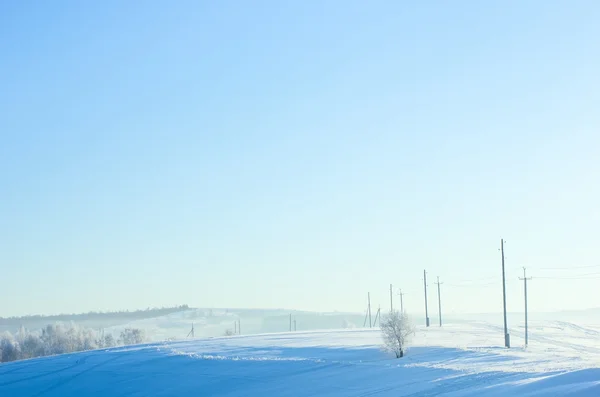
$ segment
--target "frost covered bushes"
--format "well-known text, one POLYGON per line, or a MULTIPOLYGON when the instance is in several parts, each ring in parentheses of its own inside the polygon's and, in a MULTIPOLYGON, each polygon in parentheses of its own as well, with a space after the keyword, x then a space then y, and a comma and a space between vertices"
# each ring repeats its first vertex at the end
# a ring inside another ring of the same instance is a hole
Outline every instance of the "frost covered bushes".
POLYGON ((125 328, 121 333, 119 343, 125 345, 130 345, 139 344, 143 342, 145 338, 142 330, 133 328, 125 328))
POLYGON ((112 334, 101 334, 92 329, 80 327, 74 324, 58 324, 48 325, 41 330, 32 332, 22 328, 14 335, 6 332, 0 336, 0 362, 7 362, 44 356, 77 352, 101 348, 113 347, 119 344, 138 344, 144 341, 143 331, 129 327, 123 331, 119 340, 116 342, 112 334))
POLYGON ((402 358, 404 355, 406 346, 409 340, 410 336, 414 334, 414 327, 408 318, 405 313, 401 313, 396 310, 388 315, 380 325, 385 349, 395 354, 396 358, 402 358))
POLYGON ((20 350, 19 345, 10 333, 5 332, 0 339, 0 357, 2 362, 13 361, 18 360, 21 354, 20 350))

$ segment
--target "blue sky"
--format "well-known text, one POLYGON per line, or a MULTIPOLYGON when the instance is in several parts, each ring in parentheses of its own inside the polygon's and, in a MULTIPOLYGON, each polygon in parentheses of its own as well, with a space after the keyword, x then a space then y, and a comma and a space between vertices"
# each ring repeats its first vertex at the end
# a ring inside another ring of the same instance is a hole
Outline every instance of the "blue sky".
POLYGON ((376 304, 387 306, 389 282, 405 290, 407 309, 421 311, 422 270, 442 278, 446 310, 457 313, 501 311, 499 239, 506 238, 509 310, 522 308, 521 265, 540 278, 530 283, 530 308, 537 311, 600 306, 596 291, 600 269, 597 249, 599 213, 600 93, 600 5, 595 1, 400 2, 391 1, 311 1, 203 2, 197 1, 11 2, 0 4, 0 265, 3 282, 0 315, 120 309, 185 303, 205 307, 277 307, 318 310, 364 310, 367 290, 376 304))

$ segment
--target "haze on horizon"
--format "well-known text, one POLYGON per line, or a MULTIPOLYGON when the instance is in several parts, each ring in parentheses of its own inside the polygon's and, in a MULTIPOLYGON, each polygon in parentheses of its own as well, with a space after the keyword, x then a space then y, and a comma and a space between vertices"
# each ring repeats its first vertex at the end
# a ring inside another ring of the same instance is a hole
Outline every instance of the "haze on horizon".
POLYGON ((597 288, 600 277, 597 243, 600 220, 600 131, 600 24, 600 2, 590 1, 399 2, 395 1, 217 2, 108 1, 93 3, 66 0, 52 3, 8 2, 0 4, 0 259, 2 280, 0 316, 129 309, 186 304, 196 307, 283 308, 323 311, 364 311, 369 290, 374 305, 388 306, 390 283, 404 291, 408 310, 422 311, 423 268, 428 270, 430 307, 435 310, 435 276, 441 277, 445 309, 450 313, 501 312, 500 238, 506 238, 508 311, 522 311, 522 266, 534 277, 529 286, 530 311, 572 310, 599 307, 597 288))

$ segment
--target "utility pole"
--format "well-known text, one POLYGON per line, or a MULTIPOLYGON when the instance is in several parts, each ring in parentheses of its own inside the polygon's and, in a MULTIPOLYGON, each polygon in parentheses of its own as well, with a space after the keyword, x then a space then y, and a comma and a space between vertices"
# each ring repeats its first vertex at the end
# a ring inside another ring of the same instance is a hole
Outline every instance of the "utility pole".
POLYGON ((403 297, 404 293, 402 293, 401 288, 398 293, 399 297, 400 295, 400 300, 401 314, 405 313, 404 312, 403 303, 403 297))
POLYGON ((290 312, 289 319, 289 332, 293 331, 292 330, 292 315, 290 312))
POLYGON ((506 298, 505 272, 504 246, 504 241, 505 240, 501 239, 501 249, 502 269, 502 273, 503 295, 503 303, 504 323, 505 348, 510 348, 510 336, 508 332, 507 321, 506 298))
POLYGON ((424 270, 424 285, 425 303, 425 307, 426 323, 426 327, 428 327, 430 326, 430 322, 428 314, 427 294, 427 285, 426 274, 426 270, 424 270))
POLYGON ((237 321, 234 321, 234 334, 237 334, 237 321))
POLYGON ((527 281, 532 279, 531 277, 527 278, 526 275, 526 269, 527 268, 523 267, 523 278, 519 278, 519 279, 524 281, 524 288, 525 310, 525 346, 529 345, 528 344, 528 310, 527 289, 527 281))
POLYGON ((238 330, 240 336, 241 334, 241 319, 238 319, 238 330))
POLYGON ((295 318, 293 324, 294 322, 294 331, 297 331, 297 325, 296 320, 295 318))
POLYGON ((379 326, 380 324, 380 307, 379 307, 377 312, 376 315, 375 319, 374 324, 376 324, 378 319, 379 319, 379 326))
POLYGON ((441 302, 440 285, 442 284, 444 284, 439 282, 439 277, 438 275, 436 285, 437 283, 438 296, 439 322, 440 328, 442 325, 442 319, 441 306, 441 302))
POLYGON ((393 288, 391 283, 390 286, 390 312, 393 313, 393 288))
POLYGON ((372 327, 371 317, 371 313, 370 296, 370 291, 368 294, 368 309, 369 323, 371 329, 372 327))

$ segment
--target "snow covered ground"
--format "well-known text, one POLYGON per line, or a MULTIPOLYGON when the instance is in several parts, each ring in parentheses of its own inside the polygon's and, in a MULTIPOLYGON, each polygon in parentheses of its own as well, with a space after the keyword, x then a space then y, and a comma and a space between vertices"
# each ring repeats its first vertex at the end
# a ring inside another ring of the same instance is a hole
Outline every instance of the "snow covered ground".
POLYGON ((600 396, 600 326, 585 325, 554 321, 530 324, 530 346, 524 349, 521 328, 511 329, 513 348, 509 350, 500 347, 503 342, 502 328, 488 323, 460 324, 418 329, 406 358, 398 360, 381 351, 379 330, 346 330, 269 334, 158 343, 45 358, 0 365, 0 396, 105 396, 334 396, 600 396))

